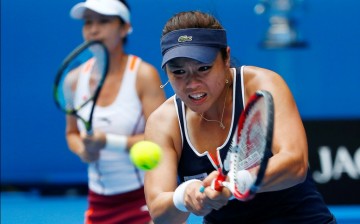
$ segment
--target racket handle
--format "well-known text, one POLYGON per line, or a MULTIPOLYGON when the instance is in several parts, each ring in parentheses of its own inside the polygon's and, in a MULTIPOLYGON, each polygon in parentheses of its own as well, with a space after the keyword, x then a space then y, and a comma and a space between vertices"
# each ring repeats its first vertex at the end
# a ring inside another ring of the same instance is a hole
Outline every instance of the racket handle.
POLYGON ((86 132, 88 136, 92 136, 94 134, 92 129, 88 130, 86 131, 88 132, 86 132))
POLYGON ((226 176, 221 173, 223 172, 219 172, 219 174, 215 180, 214 179, 211 186, 212 188, 213 189, 217 191, 222 191, 223 187, 223 184, 222 183, 226 180, 226 176))

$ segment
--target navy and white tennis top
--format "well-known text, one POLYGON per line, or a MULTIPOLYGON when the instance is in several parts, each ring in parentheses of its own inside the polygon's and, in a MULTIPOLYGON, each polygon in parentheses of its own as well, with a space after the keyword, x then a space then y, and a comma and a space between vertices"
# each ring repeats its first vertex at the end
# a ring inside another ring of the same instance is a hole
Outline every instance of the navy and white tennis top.
MULTIPOLYGON (((204 223, 296 223, 317 223, 336 223, 334 218, 326 206, 320 193, 318 192, 309 172, 308 173, 306 180, 302 183, 287 189, 272 192, 258 193, 253 200, 244 202, 234 199, 229 201, 229 203, 218 211, 214 210, 204 217, 204 223)), ((216 170, 216 165, 211 162, 210 155, 206 152, 200 154, 191 143, 188 133, 186 124, 184 103, 177 97, 176 102, 178 116, 182 137, 183 148, 178 167, 178 178, 180 183, 192 179, 203 179, 213 171, 216 170)), ((236 69, 236 75, 234 75, 233 94, 233 111, 232 124, 229 135, 223 144, 217 148, 217 152, 221 159, 220 165, 222 166, 231 142, 230 136, 234 133, 236 126, 235 122, 237 121, 244 107, 243 90, 243 67, 236 69)))

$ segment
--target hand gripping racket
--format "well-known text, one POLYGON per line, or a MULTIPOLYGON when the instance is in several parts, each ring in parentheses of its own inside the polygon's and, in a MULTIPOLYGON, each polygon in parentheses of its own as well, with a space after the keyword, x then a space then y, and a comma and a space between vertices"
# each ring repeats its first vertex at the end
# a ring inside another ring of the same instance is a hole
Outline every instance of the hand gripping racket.
POLYGON ((53 92, 56 105, 66 114, 73 115, 80 119, 84 124, 88 134, 92 135, 92 117, 96 103, 108 71, 109 58, 107 48, 99 41, 88 41, 80 45, 71 52, 63 61, 57 73, 54 86, 54 92, 53 92), (78 112, 86 106, 89 107, 89 113, 85 116, 78 112), (80 96, 77 90, 80 88, 87 94, 80 96))
POLYGON ((233 137, 233 141, 225 160, 223 169, 219 168, 219 174, 217 178, 212 184, 214 190, 221 191, 223 187, 227 187, 232 193, 236 199, 245 201, 253 198, 258 190, 262 182, 264 176, 268 161, 272 154, 271 150, 273 133, 274 119, 274 105, 272 96, 268 91, 259 90, 250 98, 238 121, 238 125, 233 137), (227 176, 229 177, 229 182, 225 181, 227 176))

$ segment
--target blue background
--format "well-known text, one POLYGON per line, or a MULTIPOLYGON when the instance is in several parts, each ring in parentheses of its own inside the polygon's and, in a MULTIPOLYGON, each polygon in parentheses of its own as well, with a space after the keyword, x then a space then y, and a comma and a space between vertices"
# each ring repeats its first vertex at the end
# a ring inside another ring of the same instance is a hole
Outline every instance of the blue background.
MULTIPOLYGON (((265 67, 276 71, 284 77, 291 89, 297 102, 303 120, 360 119, 359 85, 360 81, 360 0, 332 0, 304 1, 303 8, 298 16, 299 29, 310 47, 303 49, 267 50, 258 47, 267 27, 267 16, 255 14, 253 8, 258 1, 254 0, 128 0, 131 6, 134 31, 129 38, 127 51, 140 56, 157 67, 165 83, 166 79, 160 68, 160 57, 159 40, 163 25, 175 12, 198 9, 214 13, 228 31, 228 39, 233 57, 241 64, 265 67)), ((56 71, 63 58, 76 46, 82 42, 81 31, 81 22, 72 20, 69 16, 69 10, 77 1, 72 0, 60 1, 48 1, 2 0, 1 5, 1 184, 34 183, 50 184, 81 183, 86 182, 86 166, 67 149, 64 133, 65 125, 64 115, 55 106, 52 96, 52 87, 56 71)), ((172 95, 171 89, 167 86, 167 94, 172 95)))

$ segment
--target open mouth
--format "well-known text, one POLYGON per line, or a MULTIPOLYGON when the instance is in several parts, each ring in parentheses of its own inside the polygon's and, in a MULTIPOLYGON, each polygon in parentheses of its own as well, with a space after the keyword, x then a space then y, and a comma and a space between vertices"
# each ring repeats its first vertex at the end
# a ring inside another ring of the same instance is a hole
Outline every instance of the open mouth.
POLYGON ((200 100, 206 97, 208 95, 205 93, 197 93, 189 95, 189 98, 193 100, 200 100))

